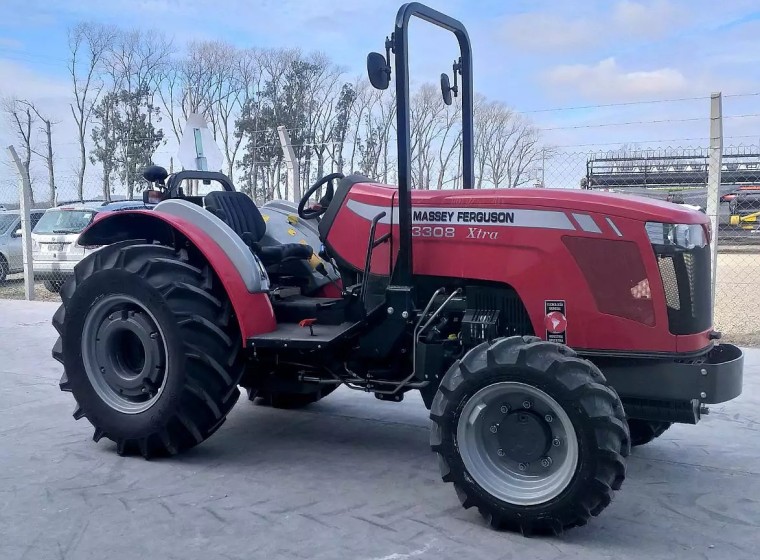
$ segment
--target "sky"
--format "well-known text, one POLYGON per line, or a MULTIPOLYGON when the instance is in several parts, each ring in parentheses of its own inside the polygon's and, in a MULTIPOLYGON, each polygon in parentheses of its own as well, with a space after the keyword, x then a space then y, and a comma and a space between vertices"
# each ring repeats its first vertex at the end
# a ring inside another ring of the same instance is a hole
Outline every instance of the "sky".
MULTIPOLYGON (((708 145, 710 92, 722 92, 726 145, 760 143, 760 4, 755 0, 429 0, 429 5, 463 21, 473 42, 475 90, 525 113, 541 130, 545 141, 563 152, 615 149, 624 143, 643 147, 698 147, 708 145)), ((56 116, 55 137, 66 139, 56 152, 66 173, 74 172, 75 135, 68 106, 71 87, 67 69, 67 28, 83 20, 110 23, 125 27, 157 28, 174 37, 177 45, 193 39, 223 39, 243 47, 292 47, 325 51, 352 76, 362 73, 367 51, 382 50, 384 37, 391 31, 399 3, 381 0, 213 0, 0 0, 0 97, 17 96, 37 101, 56 116)), ((411 68, 414 81, 436 81, 440 72, 449 71, 457 51, 454 36, 416 20, 411 28, 411 68)), ((0 122, 0 143, 4 148, 12 139, 7 122, 0 122)))

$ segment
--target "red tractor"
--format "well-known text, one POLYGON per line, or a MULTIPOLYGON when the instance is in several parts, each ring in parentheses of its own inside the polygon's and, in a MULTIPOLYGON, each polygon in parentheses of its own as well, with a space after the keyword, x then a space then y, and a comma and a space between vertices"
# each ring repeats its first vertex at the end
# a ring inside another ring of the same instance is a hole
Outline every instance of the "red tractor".
POLYGON ((460 22, 415 2, 401 7, 385 53, 368 56, 368 71, 374 87, 389 87, 393 53, 398 115, 398 187, 359 176, 328 175, 311 187, 297 206, 275 201, 260 208, 220 173, 184 171, 167 178, 163 168, 150 168, 145 177, 158 185, 145 198, 160 201, 152 211, 113 212, 94 222, 81 236, 79 244, 103 247, 80 263, 61 293, 63 302, 52 321, 60 336, 52 352, 65 368, 59 387, 76 398, 75 419, 86 417, 95 427, 94 439, 111 438, 120 454, 174 455, 203 442, 221 426, 239 396, 238 386, 274 406, 298 408, 313 403, 343 385, 398 403, 410 390, 418 390, 431 413, 431 447, 438 456, 443 480, 453 483, 464 508, 476 507, 492 526, 530 533, 555 533, 584 524, 606 507, 624 480, 630 446, 648 442, 676 422, 696 424, 708 404, 734 399, 742 390, 743 354, 735 345, 719 344, 712 324, 710 226, 705 214, 656 200, 576 190, 514 189, 473 190, 472 60, 468 34, 460 22), (412 15, 454 32, 462 53, 454 68, 454 87, 442 76, 443 101, 462 95, 464 191, 411 191, 410 125, 407 30, 412 15), (181 185, 187 178, 219 183, 222 189, 203 196, 186 196, 181 185), (319 204, 307 203, 322 188, 319 204))

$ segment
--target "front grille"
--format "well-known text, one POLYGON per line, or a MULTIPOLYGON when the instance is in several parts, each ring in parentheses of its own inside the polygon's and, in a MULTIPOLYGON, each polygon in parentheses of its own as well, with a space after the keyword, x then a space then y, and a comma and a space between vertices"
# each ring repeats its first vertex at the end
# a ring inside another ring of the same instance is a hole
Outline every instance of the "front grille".
POLYGON ((703 332, 712 326, 712 315, 710 277, 710 250, 708 246, 686 250, 655 246, 658 263, 666 300, 670 332, 677 335, 703 332))

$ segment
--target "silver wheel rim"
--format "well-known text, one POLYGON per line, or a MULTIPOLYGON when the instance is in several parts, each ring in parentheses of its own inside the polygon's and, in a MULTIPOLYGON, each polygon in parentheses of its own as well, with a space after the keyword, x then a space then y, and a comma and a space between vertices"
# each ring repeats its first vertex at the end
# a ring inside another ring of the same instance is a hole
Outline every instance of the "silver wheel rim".
POLYGON ((491 495, 507 503, 523 506, 542 504, 560 495, 572 481, 578 464, 579 451, 578 440, 570 418, 556 400, 536 387, 518 382, 498 382, 479 389, 464 405, 457 424, 457 441, 459 453, 466 469, 478 485, 491 495), (529 428, 511 429, 518 423, 528 426, 542 437, 530 439, 532 444, 522 445, 523 439, 514 444, 515 432, 529 428), (526 456, 536 456, 536 460, 526 461, 526 456), (549 444, 545 445, 544 437, 549 437, 549 444))
POLYGON ((81 345, 84 369, 91 385, 100 398, 113 409, 126 414, 136 414, 146 411, 157 402, 166 384, 168 370, 166 357, 168 353, 163 332, 153 314, 136 299, 124 294, 111 294, 101 298, 93 304, 84 321, 81 345))

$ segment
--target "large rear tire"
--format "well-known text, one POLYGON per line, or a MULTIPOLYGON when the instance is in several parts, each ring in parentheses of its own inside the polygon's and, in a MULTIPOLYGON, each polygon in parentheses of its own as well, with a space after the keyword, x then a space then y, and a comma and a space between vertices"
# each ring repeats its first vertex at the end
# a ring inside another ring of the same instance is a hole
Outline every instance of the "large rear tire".
POLYGON ((76 266, 74 278, 62 286, 62 303, 52 322, 60 335, 52 354, 64 367, 60 390, 72 392, 77 404, 74 413, 76 419, 86 417, 95 428, 93 439, 109 438, 115 442, 120 455, 138 452, 147 458, 181 452, 202 442, 219 428, 239 397, 238 385, 244 369, 240 331, 225 292, 210 266, 198 256, 191 258, 186 250, 132 242, 123 242, 107 247, 88 257, 76 266))
POLYGON ((631 437, 631 446, 634 447, 644 445, 649 443, 663 434, 673 424, 669 422, 655 421, 650 421, 638 419, 628 419, 628 424, 631 437))
POLYGON ((629 433, 620 399, 594 364, 581 359, 568 347, 541 341, 535 337, 512 337, 476 346, 451 367, 442 381, 431 408, 431 447, 438 455, 443 481, 453 483, 464 508, 477 507, 493 528, 519 531, 525 534, 558 534, 567 529, 585 524, 610 504, 614 490, 619 489, 625 477, 625 458, 630 452, 629 433))
POLYGON ((0 253, 0 284, 5 283, 6 279, 9 272, 9 266, 7 261, 4 256, 0 253))

